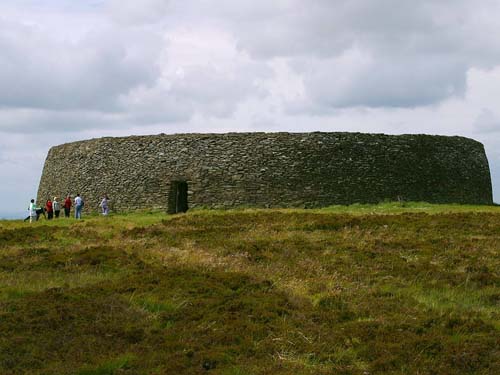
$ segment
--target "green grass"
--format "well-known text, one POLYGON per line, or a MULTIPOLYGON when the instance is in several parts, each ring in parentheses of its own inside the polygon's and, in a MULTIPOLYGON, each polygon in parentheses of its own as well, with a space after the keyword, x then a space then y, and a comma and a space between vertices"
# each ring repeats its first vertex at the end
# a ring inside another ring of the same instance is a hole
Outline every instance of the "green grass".
POLYGON ((471 206, 385 203, 377 206, 359 205, 326 208, 321 210, 266 210, 244 209, 229 211, 196 210, 172 217, 159 212, 140 212, 108 217, 90 216, 79 222, 63 219, 30 224, 17 221, 0 221, 0 374, 219 374, 223 375, 286 374, 495 374, 500 372, 500 255, 500 212, 497 206, 471 206))
POLYGON ((401 213, 410 212, 423 212, 431 214, 434 213, 457 212, 500 212, 500 206, 496 205, 491 206, 483 205, 471 205, 449 204, 432 204, 424 202, 386 202, 375 205, 367 204, 355 204, 347 206, 332 206, 318 211, 358 214, 368 214, 366 213, 377 214, 401 213))
POLYGON ((115 374, 120 370, 125 371, 131 368, 133 363, 136 358, 134 355, 124 355, 114 359, 106 362, 96 367, 86 366, 77 373, 80 375, 111 375, 115 374))

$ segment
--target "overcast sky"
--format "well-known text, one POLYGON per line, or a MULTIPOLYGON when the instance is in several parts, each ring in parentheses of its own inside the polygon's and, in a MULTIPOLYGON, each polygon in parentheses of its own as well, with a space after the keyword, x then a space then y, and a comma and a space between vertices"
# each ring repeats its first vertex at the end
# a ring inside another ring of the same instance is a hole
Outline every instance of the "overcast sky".
POLYGON ((65 142, 103 136, 189 132, 264 131, 353 131, 395 134, 418 133, 467 136, 484 142, 491 167, 496 201, 500 198, 500 0, 423 0, 417 1, 385 0, 11 0, 1 0, 0 5, 0 174, 2 178, 0 216, 23 216, 30 198, 35 197, 43 164, 49 147, 65 142))

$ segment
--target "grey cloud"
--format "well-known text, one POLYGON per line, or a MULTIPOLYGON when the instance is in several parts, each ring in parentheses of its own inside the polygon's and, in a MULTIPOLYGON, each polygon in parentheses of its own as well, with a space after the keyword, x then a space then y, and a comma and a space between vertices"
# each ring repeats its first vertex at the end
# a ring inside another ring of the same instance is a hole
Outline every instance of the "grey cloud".
MULTIPOLYGON (((424 45, 434 42, 433 35, 441 32, 439 26, 434 23, 428 1, 414 3, 395 0, 368 1, 362 0, 312 0, 305 3, 299 0, 292 0, 275 2, 263 1, 248 1, 238 2, 223 0, 212 14, 217 14, 223 22, 227 24, 237 38, 239 46, 254 56, 266 59, 278 56, 285 57, 311 55, 331 57, 339 55, 354 45, 364 48, 377 48, 403 46, 410 42, 415 43, 416 48, 423 39, 428 39, 424 45)), ((201 1, 206 7, 208 2, 201 1)))
POLYGON ((239 46, 254 56, 266 59, 276 57, 291 57, 300 55, 334 57, 353 47, 381 53, 418 53, 431 55, 440 54, 468 54, 467 59, 475 62, 486 61, 493 55, 496 62, 500 52, 495 35, 498 30, 495 11, 500 9, 500 3, 495 0, 489 0, 479 3, 472 3, 466 0, 447 1, 424 0, 417 2, 390 0, 369 1, 363 0, 311 0, 306 3, 300 0, 269 1, 261 0, 245 1, 219 0, 217 8, 208 0, 199 0, 190 9, 191 13, 200 12, 205 17, 216 17, 231 30, 237 39, 239 46), (493 47, 486 50, 482 49, 487 45, 493 47), (475 56, 473 52, 482 52, 475 56))
POLYGON ((88 34, 85 38, 77 42, 63 41, 45 36, 39 28, 11 22, 0 22, 0 85, 0 108, 36 108, 61 110, 76 109, 81 110, 86 109, 106 111, 114 110, 117 97, 139 85, 153 84, 160 70, 157 65, 158 53, 156 46, 162 41, 156 34, 141 31, 103 30, 88 34))
POLYGON ((208 66, 188 68, 185 76, 173 82, 171 90, 180 97, 192 100, 194 106, 202 105, 206 108, 201 112, 211 113, 215 115, 224 117, 229 115, 234 111, 237 104, 249 96, 265 96, 266 92, 257 86, 255 80, 271 74, 265 69, 256 69, 252 66, 241 66, 239 71, 225 71, 208 66))
POLYGON ((464 93, 466 82, 463 72, 464 68, 460 62, 449 62, 445 60, 431 60, 414 57, 409 59, 404 56, 399 56, 396 64, 386 59, 374 59, 366 63, 361 63, 358 67, 356 60, 348 64, 327 60, 322 60, 318 62, 309 61, 307 70, 301 72, 304 82, 307 97, 318 105, 327 108, 340 108, 361 106, 372 107, 413 107, 431 105, 451 96, 460 96, 464 93))
POLYGON ((0 110, 0 132, 11 134, 25 135, 32 134, 76 133, 93 129, 100 129, 104 128, 111 129, 117 127, 125 127, 131 123, 127 121, 127 116, 122 114, 116 114, 86 111, 60 111, 29 109, 12 109, 10 110, 0 110))
POLYGON ((237 1, 224 0, 219 2, 216 11, 210 8, 210 1, 198 1, 191 11, 202 6, 202 15, 210 14, 226 26, 234 36, 240 49, 249 53, 252 57, 265 61, 275 58, 285 58, 291 66, 306 65, 306 69, 296 71, 303 79, 310 106, 301 105, 304 111, 315 113, 330 113, 332 108, 357 106, 376 107, 412 107, 436 104, 451 97, 464 95, 467 70, 473 67, 493 67, 500 61, 500 46, 496 37, 500 29, 495 18, 500 10, 500 2, 493 0, 477 3, 461 0, 452 2, 428 0, 413 2, 394 0, 369 1, 363 0, 313 0, 306 2, 298 0, 276 1, 237 1), (372 62, 361 70, 340 68, 335 62, 354 48, 371 57, 372 62), (337 86, 340 77, 343 83, 337 86))
MULTIPOLYGON (((256 81, 268 78, 272 72, 265 64, 248 62, 243 58, 222 56, 215 61, 178 61, 176 51, 169 53, 170 46, 165 33, 161 28, 128 24, 102 26, 75 39, 68 37, 55 37, 45 32, 42 26, 27 25, 20 22, 0 22, 0 84, 3 88, 0 92, 0 129, 10 132, 77 131, 83 127, 95 128, 125 126, 137 124, 149 125, 189 120, 195 113, 204 116, 227 117, 235 110, 240 102, 251 96, 261 96, 266 94, 256 81), (183 71, 182 76, 174 75, 171 71, 183 71)), ((169 2, 163 1, 149 1, 142 4, 144 12, 153 12, 169 2)), ((123 12, 137 8, 137 2, 129 2, 124 5, 123 12)), ((111 4, 109 9, 118 6, 116 2, 111 4)), ((214 55, 208 48, 204 53, 214 55)), ((235 53, 233 45, 231 54, 235 53)))
POLYGON ((266 91, 256 86, 256 78, 265 79, 270 74, 269 70, 250 64, 240 71, 221 71, 205 65, 188 67, 184 68, 182 74, 171 74, 159 79, 151 86, 140 85, 118 96, 113 106, 113 111, 87 108, 78 109, 8 108, 0 109, 0 131, 13 134, 70 133, 78 133, 84 131, 106 129, 111 130, 128 128, 139 125, 150 125, 189 121, 193 115, 198 114, 203 116, 228 117, 234 112, 239 104, 247 98, 266 95, 266 91))
POLYGON ((477 117, 474 123, 474 130, 478 133, 495 133, 500 131, 500 119, 494 112, 487 108, 483 108, 481 112, 477 117))
POLYGON ((119 24, 131 26, 137 26, 159 22, 168 14, 170 4, 170 0, 143 0, 139 1, 135 0, 109 0, 106 5, 108 13, 113 20, 119 24))
POLYGON ((258 85, 258 81, 268 78, 272 73, 269 68, 249 63, 241 62, 235 65, 229 64, 216 68, 212 65, 202 64, 198 65, 194 64, 180 67, 177 72, 164 75, 155 86, 146 88, 141 87, 121 97, 120 104, 123 111, 128 111, 137 123, 151 124, 178 121, 186 121, 196 114, 204 116, 227 117, 232 114, 240 103, 250 97, 264 97, 268 92, 258 85))

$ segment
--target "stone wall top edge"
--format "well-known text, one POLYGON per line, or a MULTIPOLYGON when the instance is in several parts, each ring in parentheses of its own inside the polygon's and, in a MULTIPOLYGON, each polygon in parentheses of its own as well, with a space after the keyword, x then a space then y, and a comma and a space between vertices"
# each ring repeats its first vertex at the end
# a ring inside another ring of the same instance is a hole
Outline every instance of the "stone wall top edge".
POLYGON ((236 137, 254 137, 258 138, 267 136, 271 137, 288 136, 293 137, 316 136, 320 135, 329 136, 368 136, 398 139, 417 138, 430 138, 446 140, 455 139, 470 143, 476 143, 483 146, 481 142, 471 138, 455 135, 454 136, 426 134, 421 133, 415 134, 400 134, 370 133, 356 132, 330 132, 316 131, 314 132, 238 132, 216 133, 179 133, 167 134, 163 133, 151 135, 136 135, 117 137, 104 137, 94 138, 76 141, 53 146, 50 150, 61 148, 67 146, 76 146, 84 144, 90 144, 104 142, 118 142, 149 139, 153 140, 158 139, 168 139, 172 140, 181 139, 208 139, 206 138, 222 139, 236 137))

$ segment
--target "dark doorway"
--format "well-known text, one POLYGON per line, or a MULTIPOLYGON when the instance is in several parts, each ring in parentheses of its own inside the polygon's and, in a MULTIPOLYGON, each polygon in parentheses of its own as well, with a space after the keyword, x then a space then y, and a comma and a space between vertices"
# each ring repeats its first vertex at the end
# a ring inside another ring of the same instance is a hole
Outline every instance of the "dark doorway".
POLYGON ((175 213, 186 212, 188 209, 188 186, 186 181, 173 181, 171 184, 169 197, 168 208, 168 213, 175 214, 175 213))

